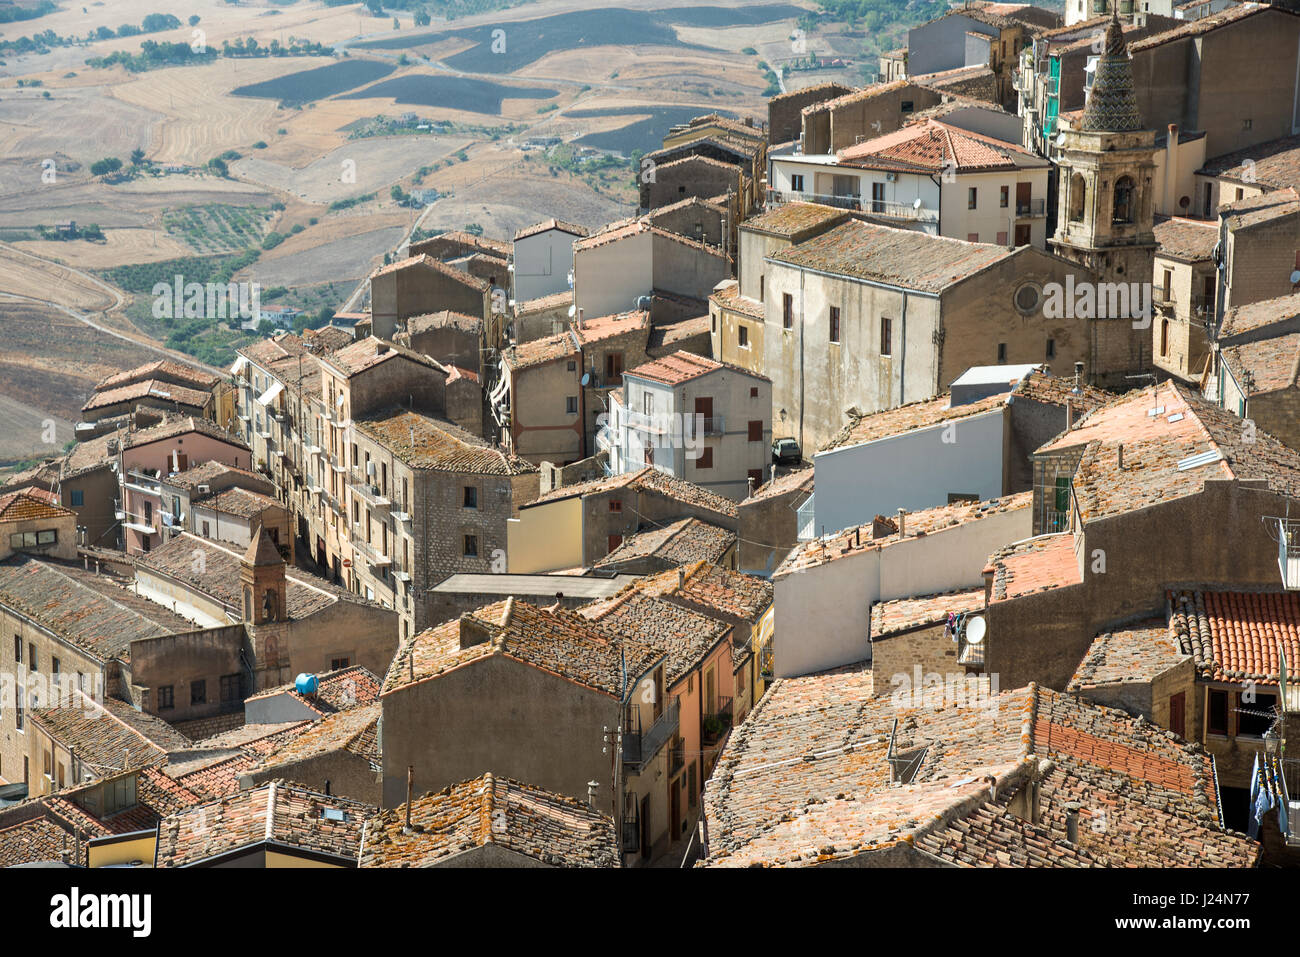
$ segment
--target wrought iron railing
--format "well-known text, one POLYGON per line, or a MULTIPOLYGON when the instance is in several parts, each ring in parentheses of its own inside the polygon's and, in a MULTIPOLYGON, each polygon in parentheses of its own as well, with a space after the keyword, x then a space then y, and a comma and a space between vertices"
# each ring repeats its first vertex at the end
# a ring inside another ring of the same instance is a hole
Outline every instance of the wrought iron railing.
POLYGON ((680 712, 679 703, 674 700, 661 714, 650 727, 644 731, 634 730, 625 731, 623 735, 623 751, 624 763, 637 766, 643 766, 657 754, 679 728, 680 712))

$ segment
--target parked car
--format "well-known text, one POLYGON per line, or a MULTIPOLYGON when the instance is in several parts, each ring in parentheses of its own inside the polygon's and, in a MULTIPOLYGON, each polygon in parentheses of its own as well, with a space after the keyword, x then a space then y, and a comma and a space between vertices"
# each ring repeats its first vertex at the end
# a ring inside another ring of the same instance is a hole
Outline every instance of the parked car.
POLYGON ((775 439, 772 444, 772 461, 779 465, 796 465, 802 461, 801 449, 797 441, 791 437, 775 439))

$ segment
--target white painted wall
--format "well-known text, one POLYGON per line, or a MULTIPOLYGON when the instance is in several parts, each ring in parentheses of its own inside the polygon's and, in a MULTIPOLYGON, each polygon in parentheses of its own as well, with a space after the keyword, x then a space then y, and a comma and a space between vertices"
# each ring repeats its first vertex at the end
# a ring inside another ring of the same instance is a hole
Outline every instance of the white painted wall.
POLYGON ((577 237, 558 229, 551 229, 515 241, 513 245, 514 282, 513 297, 517 303, 569 290, 568 274, 573 264, 572 244, 577 237))
POLYGON ((1027 537, 1032 533, 1032 511, 1027 502, 1023 508, 1001 513, 921 537, 909 537, 881 548, 839 558, 813 569, 775 577, 774 667, 776 677, 797 676, 870 659, 870 608, 876 602, 978 587, 983 583, 983 570, 992 551, 1027 537))
POLYGON ((938 425, 864 443, 816 453, 813 459, 815 472, 815 532, 828 534, 870 521, 877 513, 892 517, 900 507, 912 511, 948 504, 948 494, 977 494, 982 501, 1000 496, 1003 486, 1004 408, 1000 408, 938 425))

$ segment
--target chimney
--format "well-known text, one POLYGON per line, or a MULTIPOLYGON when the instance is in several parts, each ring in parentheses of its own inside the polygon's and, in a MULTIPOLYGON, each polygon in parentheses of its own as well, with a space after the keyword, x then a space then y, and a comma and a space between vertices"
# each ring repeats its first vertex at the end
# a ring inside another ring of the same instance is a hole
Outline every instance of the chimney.
POLYGON ((1067 396, 1065 401, 1066 423, 1066 431, 1072 430, 1074 426, 1074 408, 1072 396, 1067 396))
POLYGON ((1177 205, 1178 149, 1179 128, 1177 124, 1168 124, 1164 173, 1164 181, 1163 212, 1167 215, 1175 215, 1180 211, 1177 205))
POLYGON ((685 568, 679 565, 677 569, 678 587, 679 589, 685 586, 685 568))
POLYGON ((1067 838, 1068 844, 1077 845, 1079 836, 1079 810, 1081 805, 1076 802, 1070 802, 1065 805, 1067 838))
POLYGON ((879 539, 884 538, 898 531, 896 523, 892 520, 882 515, 878 515, 874 517, 872 524, 872 539, 879 539))
POLYGON ((1074 364, 1075 375, 1074 373, 1074 383, 1073 392, 1076 394, 1081 394, 1081 388, 1084 365, 1083 361, 1076 361, 1074 364))
POLYGON ((1123 443, 1119 443, 1117 447, 1117 467, 1120 471, 1124 469, 1124 456, 1123 458, 1124 448, 1123 443))
POLYGON ((578 308, 577 313, 577 328, 582 330, 583 326, 583 314, 584 310, 582 308, 578 308))
POLYGON ((905 520, 906 510, 900 507, 897 511, 897 529, 900 540, 906 536, 905 528, 905 520))
POLYGON ((755 481, 752 475, 747 478, 747 484, 748 488, 747 497, 752 497, 755 490, 755 481))
POLYGON ((589 807, 595 808, 595 801, 599 786, 599 782, 595 780, 590 780, 587 785, 588 791, 588 801, 589 807))

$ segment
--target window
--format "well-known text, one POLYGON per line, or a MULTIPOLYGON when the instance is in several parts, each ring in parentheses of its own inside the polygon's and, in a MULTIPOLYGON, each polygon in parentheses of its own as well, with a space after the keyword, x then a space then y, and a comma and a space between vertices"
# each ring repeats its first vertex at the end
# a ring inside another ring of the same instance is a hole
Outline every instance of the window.
POLYGON ((613 352, 605 355, 605 374, 606 378, 609 383, 618 383, 621 379, 623 368, 623 352, 613 352))
POLYGON ((1054 339, 1048 338, 1046 345, 1046 357, 1049 361, 1055 357, 1056 352, 1054 339))
POLYGON ((567 362, 566 367, 567 371, 574 372, 577 367, 576 360, 571 360, 567 362))
POLYGON ((645 392, 643 395, 643 410, 644 414, 649 415, 653 414, 654 406, 653 397, 654 399, 653 393, 645 392))
POLYGON ((38 656, 35 643, 29 643, 28 647, 29 655, 28 667, 30 671, 35 672, 39 671, 38 656))
POLYGON ((765 275, 760 274, 759 300, 760 302, 764 301, 765 283, 765 275))
POLYGON ((464 535, 464 557, 478 557, 478 544, 476 535, 464 535))
POLYGON ((758 387, 750 387, 750 398, 758 398, 759 392, 758 387))
POLYGON ((840 340, 840 311, 839 307, 829 307, 829 338, 831 342, 838 343, 840 340))
POLYGON ((1224 736, 1228 735, 1228 692, 1224 690, 1211 689, 1208 693, 1208 704, 1206 722, 1206 733, 1224 736))
POLYGON ((792 174, 790 179, 791 185, 791 191, 796 192, 803 192, 804 188, 804 176, 801 174, 792 174))
POLYGON ((977 188, 971 186, 968 190, 968 209, 973 210, 977 208, 977 188))
POLYGON ((174 690, 172 685, 157 688, 157 693, 158 711, 174 710, 174 690))
POLYGON ((613 513, 621 513, 622 509, 622 504, 621 500, 617 500, 611 499, 609 502, 609 511, 613 513))
POLYGON ((1000 187, 999 207, 1006 208, 1009 206, 1009 186, 1004 185, 1000 187))
POLYGON ((1127 224, 1133 222, 1134 211, 1133 206, 1135 195, 1135 182, 1130 176, 1122 176, 1116 181, 1114 189, 1113 222, 1117 224, 1127 224))
POLYGON ((242 679, 240 674, 233 674, 220 677, 220 689, 221 699, 223 703, 243 700, 242 688, 242 679))
POLYGON ((760 487, 764 484, 763 469, 750 469, 747 473, 748 480, 752 482, 754 490, 760 487))
POLYGON ((70 506, 75 507, 82 507, 84 504, 84 491, 79 489, 70 490, 70 506))
POLYGON ((1001 246, 1005 246, 1007 244, 1008 234, 1006 231, 998 231, 996 234, 996 243, 1001 246))
POLYGON ((57 544, 57 530, 50 529, 34 531, 14 533, 10 535, 10 547, 15 550, 20 550, 26 548, 34 548, 57 544))
POLYGON ((792 328, 793 322, 793 302, 792 295, 785 292, 782 296, 782 314, 783 328, 788 329, 792 328))
POLYGON ((21 693, 16 698, 15 704, 16 704, 15 716, 16 728, 19 732, 24 730, 24 707, 21 693))
POLYGON ((743 325, 738 325, 738 346, 742 348, 748 348, 748 331, 747 327, 743 325))
POLYGON ((700 457, 696 461, 696 469, 711 469, 713 466, 713 451, 712 447, 707 446, 702 449, 700 457))
POLYGON ((967 233, 967 242, 977 243, 980 241, 978 232, 967 233))
POLYGON ((210 523, 206 520, 202 522, 202 536, 206 538, 210 538, 210 523))
POLYGON ((566 397, 566 414, 577 414, 578 410, 578 400, 577 396, 566 397))
POLYGON ((763 424, 761 420, 750 420, 748 423, 748 433, 747 440, 750 442, 761 442, 763 437, 763 424))
POLYGON ((892 355, 892 320, 887 317, 881 317, 880 324, 880 355, 887 357, 892 355))
POLYGON ((1078 222, 1084 219, 1087 189, 1085 181, 1082 175, 1074 172, 1070 179, 1069 187, 1068 220, 1078 222))
POLYGON ((999 364, 1007 362, 1007 347, 1006 343, 999 343, 997 349, 997 361, 999 364))
POLYGON ((335 657, 331 659, 330 671, 336 671, 350 667, 350 657, 335 657))
POLYGON ((1168 355, 1169 323, 1168 319, 1162 319, 1161 326, 1160 353, 1163 357, 1168 355))
POLYGON ((21 664, 22 662, 22 642, 19 635, 14 635, 14 654, 15 662, 21 664))
POLYGON ((206 703, 206 681, 203 679, 191 682, 191 705, 200 705, 206 703))
POLYGON ((57 676, 60 674, 60 660, 56 657, 52 657, 51 668, 51 676, 57 676))
POLYGON ((901 102, 900 111, 905 114, 913 113, 914 108, 914 102, 910 100, 905 100, 901 102))
POLYGON ((1238 736, 1261 737, 1269 730, 1274 720, 1273 710, 1277 699, 1273 695, 1257 693, 1254 701, 1246 701, 1239 692, 1236 697, 1238 710, 1237 732, 1238 736))
POLYGON ((477 509, 478 505, 478 489, 473 486, 466 486, 463 490, 463 507, 469 509, 477 509))

